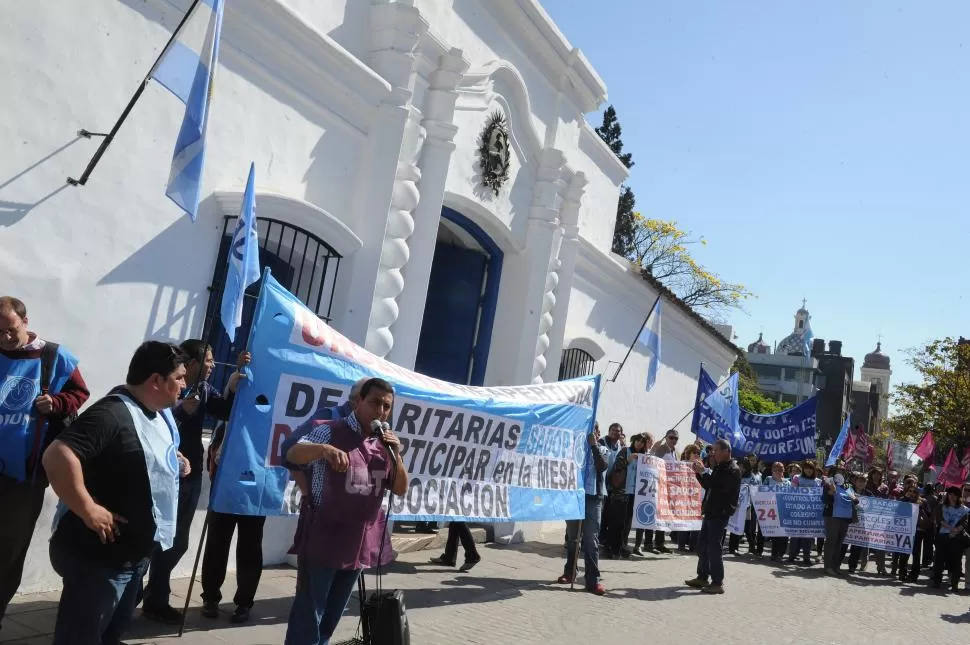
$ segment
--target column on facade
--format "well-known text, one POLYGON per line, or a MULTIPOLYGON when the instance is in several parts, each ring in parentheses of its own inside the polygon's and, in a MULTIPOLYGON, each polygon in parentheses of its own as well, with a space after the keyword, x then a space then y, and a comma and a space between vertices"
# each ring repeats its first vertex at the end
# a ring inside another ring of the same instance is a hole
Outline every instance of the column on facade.
POLYGON ((372 39, 371 64, 393 87, 403 121, 395 173, 378 262, 376 279, 369 309, 369 317, 364 347, 381 358, 387 355, 394 343, 391 327, 398 318, 398 300, 404 285, 402 270, 409 260, 408 239, 414 231, 413 212, 420 199, 418 185, 422 174, 417 164, 426 136, 421 113, 412 103, 416 48, 429 24, 411 4, 381 0, 375 0, 371 10, 372 39))
POLYGON ((548 332, 548 345, 545 351, 545 370, 540 374, 543 381, 548 382, 557 380, 560 366, 569 304, 579 250, 579 227, 578 222, 583 193, 588 182, 583 172, 578 172, 573 175, 566 192, 560 214, 562 233, 562 240, 559 252, 558 286, 555 292, 555 303, 551 312, 552 326, 548 332))
POLYGON ((554 322, 552 313, 555 305, 555 292, 559 278, 558 252, 562 237, 559 215, 564 187, 563 175, 564 159, 563 151, 548 146, 537 153, 536 180, 527 228, 525 249, 515 259, 514 276, 524 285, 524 292, 518 302, 516 311, 511 313, 522 322, 512 377, 514 383, 541 382, 541 374, 545 367, 545 352, 549 344, 548 333, 554 322))
POLYGON ((410 369, 414 367, 422 323, 448 172, 455 147, 454 139, 458 129, 454 122, 455 105, 458 95, 457 88, 469 64, 460 49, 454 48, 440 57, 438 68, 430 74, 428 91, 423 108, 424 118, 421 124, 427 134, 419 162, 420 174, 420 200, 413 212, 414 230, 408 240, 409 258, 403 269, 403 288, 397 300, 399 314, 391 329, 395 344, 388 355, 389 360, 410 369))

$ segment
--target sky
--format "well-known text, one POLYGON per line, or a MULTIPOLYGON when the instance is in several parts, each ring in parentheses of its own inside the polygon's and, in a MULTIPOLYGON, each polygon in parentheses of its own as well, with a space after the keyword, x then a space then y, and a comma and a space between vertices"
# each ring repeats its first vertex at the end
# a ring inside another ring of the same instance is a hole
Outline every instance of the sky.
MULTIPOLYGON (((899 2, 890 0, 543 0, 543 5, 573 46, 581 49, 605 82, 621 123, 624 151, 634 153, 630 182, 644 216, 672 220, 708 241, 693 253, 707 268, 745 286, 757 296, 728 318, 742 347, 754 341, 760 331, 772 346, 792 331, 795 312, 806 298, 815 338, 843 340, 843 354, 856 358, 856 379, 865 354, 873 350, 879 337, 893 365, 892 383, 918 381, 917 373, 906 363, 906 350, 943 336, 969 335, 964 259, 970 256, 966 215, 970 201, 970 1, 899 2)), ((599 126, 602 116, 592 113, 590 122, 599 126)))

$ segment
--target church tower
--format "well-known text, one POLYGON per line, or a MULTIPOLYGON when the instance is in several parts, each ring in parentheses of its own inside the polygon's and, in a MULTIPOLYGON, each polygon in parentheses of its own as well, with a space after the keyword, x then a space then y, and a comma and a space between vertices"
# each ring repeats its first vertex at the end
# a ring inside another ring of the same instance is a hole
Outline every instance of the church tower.
POLYGON ((860 372, 862 380, 878 384, 880 393, 878 416, 880 423, 887 418, 888 412, 891 377, 892 373, 889 356, 882 352, 880 340, 873 352, 866 355, 860 372))

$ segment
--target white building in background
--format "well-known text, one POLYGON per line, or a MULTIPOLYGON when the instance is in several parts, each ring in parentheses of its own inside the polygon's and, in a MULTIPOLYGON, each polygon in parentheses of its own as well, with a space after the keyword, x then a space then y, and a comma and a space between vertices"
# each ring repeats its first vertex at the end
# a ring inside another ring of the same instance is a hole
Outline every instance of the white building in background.
POLYGON ((878 385, 879 393, 878 419, 883 420, 888 418, 891 381, 892 372, 889 356, 881 351, 881 341, 879 341, 874 351, 866 355, 860 371, 862 380, 868 382, 878 385))
MULTIPOLYGON (((381 357, 429 374, 471 384, 513 385, 601 372, 622 359, 659 290, 610 250, 618 192, 628 173, 584 118, 602 108, 607 88, 583 55, 567 41, 536 0, 234 0, 226 5, 220 62, 209 123, 204 195, 197 224, 192 223, 163 195, 183 107, 163 89, 151 83, 85 188, 68 187, 64 178, 79 175, 101 140, 79 138, 76 131, 109 129, 189 4, 189 0, 92 0, 86 2, 8 3, 0 29, 0 84, 5 92, 0 123, 0 260, 1 290, 26 300, 34 329, 74 350, 95 399, 123 378, 132 350, 146 337, 178 341, 208 333, 221 363, 231 363, 237 351, 219 329, 217 301, 227 253, 226 225, 237 215, 249 162, 255 161, 262 264, 339 331, 381 357)), ((693 407, 699 363, 717 378, 725 377, 737 350, 707 322, 668 296, 663 323, 663 363, 654 391, 645 393, 647 357, 635 350, 617 381, 603 386, 598 419, 623 423, 629 430, 662 432, 693 407)), ((49 589, 59 583, 47 563, 46 542, 53 505, 52 494, 31 548, 22 591, 49 589)), ((285 518, 267 523, 266 563, 281 562, 294 525, 285 518)), ((502 525, 495 532, 500 539, 521 539, 544 529, 541 525, 502 525)), ((192 560, 186 556, 178 573, 187 574, 192 560)), ((203 513, 200 509, 193 537, 198 538, 203 513)))

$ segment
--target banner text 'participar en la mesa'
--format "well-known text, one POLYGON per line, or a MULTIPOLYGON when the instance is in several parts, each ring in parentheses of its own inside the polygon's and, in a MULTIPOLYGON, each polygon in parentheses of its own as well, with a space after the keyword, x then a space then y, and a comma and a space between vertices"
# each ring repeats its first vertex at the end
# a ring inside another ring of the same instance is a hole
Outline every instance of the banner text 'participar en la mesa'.
POLYGON ((333 330, 270 277, 262 287, 248 348, 252 355, 252 381, 239 388, 214 488, 212 507, 216 511, 249 515, 277 515, 297 512, 299 495, 282 463, 281 447, 286 438, 321 407, 333 407, 346 400, 351 385, 360 378, 377 375, 393 383, 396 393, 390 424, 402 445, 402 458, 410 477, 407 495, 393 498, 393 518, 402 520, 533 521, 582 518, 584 514, 584 466, 588 454, 587 435, 591 433, 599 387, 599 376, 539 385, 507 387, 473 387, 440 381, 408 370, 373 355, 333 330))

